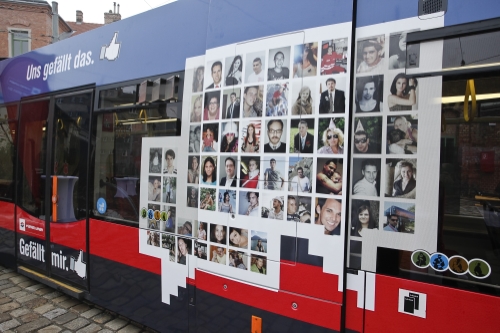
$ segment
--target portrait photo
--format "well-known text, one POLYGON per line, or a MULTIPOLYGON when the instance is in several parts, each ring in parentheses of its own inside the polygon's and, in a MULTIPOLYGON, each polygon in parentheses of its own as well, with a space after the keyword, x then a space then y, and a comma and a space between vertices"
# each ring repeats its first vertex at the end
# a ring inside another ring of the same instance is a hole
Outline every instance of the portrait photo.
POLYGON ((219 185, 223 187, 238 187, 237 167, 237 163, 235 158, 228 156, 220 156, 221 159, 219 175, 220 179, 219 185))
POLYGON ((245 270, 249 269, 248 268, 248 264, 249 258, 248 254, 247 254, 243 252, 233 250, 229 250, 229 266, 245 270))
POLYGON ((199 66, 194 70, 193 75, 192 93, 202 92, 204 87, 204 71, 205 67, 203 66, 199 66))
POLYGON ((382 73, 386 69, 385 58, 385 35, 380 35, 371 37, 368 38, 358 39, 357 43, 356 66, 356 73, 361 74, 361 73, 378 74, 382 73))
POLYGON ((150 148, 149 170, 149 173, 157 173, 157 174, 161 173, 162 167, 162 148, 150 148))
POLYGON ((387 140, 386 149, 387 154, 417 154, 418 130, 418 114, 412 115, 387 116, 387 120, 386 135, 387 140))
POLYGON ((245 74, 246 78, 245 83, 261 83, 265 82, 267 77, 266 57, 265 51, 261 51, 257 52, 246 54, 245 67, 245 74))
POLYGON ((415 199, 416 195, 416 187, 417 159, 386 159, 386 184, 385 197, 395 197, 411 199, 415 199))
POLYGON ((177 148, 175 147, 166 147, 164 150, 164 158, 165 160, 163 166, 163 173, 166 174, 177 174, 177 162, 176 158, 177 154, 177 148))
POLYGON ((299 44, 294 47, 293 70, 293 78, 313 77, 317 75, 318 55, 318 42, 313 42, 311 43, 299 44))
POLYGON ((177 187, 176 186, 176 177, 169 177, 165 176, 164 178, 163 176, 163 191, 162 202, 175 204, 176 202, 177 187))
POLYGON ((384 83, 383 79, 384 75, 376 75, 372 76, 356 77, 356 83, 355 100, 354 111, 358 113, 367 112, 379 112, 383 111, 383 85, 384 83))
POLYGON ((265 190, 273 190, 275 191, 286 190, 287 188, 285 169, 285 164, 286 160, 285 157, 274 157, 265 160, 261 160, 263 173, 263 181, 265 190))
POLYGON ((328 75, 342 73, 346 73, 347 67, 348 39, 347 36, 346 38, 334 39, 322 41, 321 48, 319 56, 321 57, 321 75, 328 75))
POLYGON ((204 101, 203 120, 208 121, 220 120, 220 91, 216 91, 214 92, 206 92, 204 96, 204 101))
POLYGON ((200 177, 200 184, 205 185, 217 185, 217 156, 202 156, 202 167, 200 171, 201 172, 200 177))
POLYGON ((261 186, 260 183, 260 160, 259 156, 251 157, 245 156, 241 156, 240 163, 240 187, 244 188, 248 188, 257 189, 261 186))
POLYGON ((342 232, 342 227, 341 223, 342 219, 342 203, 340 199, 328 198, 316 198, 315 209, 315 224, 324 226, 324 234, 329 235, 335 235, 340 236, 342 232))
POLYGON ((161 200, 161 177, 159 176, 149 176, 148 187, 148 201, 155 201, 160 202, 161 200))
POLYGON ((192 254, 192 239, 183 237, 177 237, 177 263, 181 264, 186 265, 187 261, 188 255, 192 254))
POLYGON ((230 121, 221 123, 222 130, 221 137, 221 148, 220 153, 233 153, 238 152, 238 136, 239 132, 238 130, 239 126, 237 121, 230 121))
POLYGON ((250 118, 261 117, 263 113, 264 93, 264 85, 251 85, 249 86, 245 86, 243 90, 243 101, 242 106, 240 110, 241 116, 243 118, 250 118))
POLYGON ((205 210, 215 211, 216 209, 216 189, 214 188, 200 188, 200 201, 199 208, 205 210))
POLYGON ((240 118, 241 96, 241 88, 234 87, 230 89, 223 90, 222 101, 222 119, 236 119, 240 118))
POLYGON ((190 122, 194 123, 199 122, 201 122, 203 110, 203 95, 201 94, 196 94, 191 97, 191 105, 190 122))
POLYGON ((207 63, 205 74, 205 79, 204 81, 206 85, 206 89, 218 89, 222 88, 223 84, 223 65, 222 60, 214 60, 207 63))
POLYGON ((268 237, 266 232, 251 230, 251 250, 254 251, 263 253, 267 253, 267 239, 268 237))
POLYGON ((284 220, 284 204, 285 204, 284 200, 284 196, 278 195, 274 193, 270 192, 261 193, 260 199, 261 211, 261 217, 263 218, 279 220, 284 220))
POLYGON ((386 201, 384 203, 384 215, 385 221, 383 221, 382 226, 383 231, 396 232, 407 233, 414 234, 415 230, 415 203, 396 202, 386 201))
POLYGON ((359 200, 353 199, 351 207, 351 236, 359 237, 363 237, 363 231, 366 231, 366 229, 378 229, 379 223, 379 217, 380 203, 379 201, 359 200))
POLYGON ((261 214, 259 202, 259 196, 260 196, 259 192, 245 191, 239 191, 239 207, 238 211, 239 215, 244 215, 254 217, 261 217, 261 214))
POLYGON ((226 265, 227 248, 215 245, 211 245, 210 248, 210 261, 211 261, 218 264, 226 265))
POLYGON ((319 114, 340 113, 345 113, 346 105, 345 97, 346 85, 347 80, 345 76, 324 76, 320 78, 319 86, 319 90, 315 89, 317 98, 319 101, 319 114), (317 95, 318 91, 320 95, 317 95))
POLYGON ((313 158, 307 157, 289 157, 288 190, 293 193, 312 193, 311 173, 313 166, 313 158))
POLYGON ((240 122, 241 128, 241 133, 239 137, 239 145, 242 153, 260 153, 261 131, 261 120, 255 120, 251 121, 247 120, 240 122))
POLYGON ((419 92, 418 83, 417 79, 404 73, 398 73, 388 82, 391 82, 390 89, 390 93, 387 97, 387 103, 389 111, 412 111, 418 110, 418 98, 419 92))
POLYGON ((203 222, 199 221, 198 226, 197 238, 200 240, 205 241, 207 241, 207 238, 208 226, 207 222, 203 222))
POLYGON ((289 108, 288 103, 289 83, 287 82, 285 83, 276 83, 267 85, 266 102, 266 117, 280 117, 288 115, 289 108))
POLYGON ((188 186, 187 189, 187 199, 186 206, 192 208, 198 208, 198 187, 196 186, 188 186))
POLYGON ((353 145, 353 154, 380 154, 382 145, 382 125, 383 121, 382 117, 355 117, 354 120, 355 127, 353 145))
POLYGON ((381 164, 381 159, 361 158, 354 158, 352 164, 353 195, 365 196, 370 197, 379 197, 380 193, 380 178, 381 174, 380 170, 381 164))
POLYGON ((207 252, 208 254, 207 248, 207 244, 196 241, 195 240, 194 245, 193 252, 194 256, 198 258, 203 260, 207 260, 207 252))
POLYGON ((175 235, 166 234, 162 234, 162 247, 167 250, 169 251, 169 261, 171 262, 175 262, 176 260, 176 253, 175 255, 176 249, 175 235))
POLYGON ((199 184, 200 168, 199 161, 200 163, 200 157, 201 156, 198 155, 194 156, 188 156, 188 176, 187 183, 190 184, 199 184))
POLYGON ((244 249, 248 249, 249 241, 249 237, 248 230, 234 227, 229 227, 229 245, 233 247, 236 247, 244 249))
POLYGON ((264 137, 264 153, 287 153, 286 145, 287 146, 286 139, 287 141, 287 119, 272 119, 270 120, 266 120, 266 129, 265 127, 266 134, 264 137))
POLYGON ((242 55, 237 55, 235 56, 227 57, 225 61, 224 81, 226 86, 233 86, 242 84, 243 79, 242 75, 243 69, 243 60, 242 55))
POLYGON ((388 68, 389 70, 411 68, 419 68, 420 44, 418 43, 407 45, 406 41, 408 33, 413 31, 406 31, 402 32, 390 33, 389 50, 389 61, 388 68))
POLYGON ((312 206, 312 199, 311 197, 292 195, 288 195, 286 199, 287 213, 287 221, 295 222, 308 223, 313 223, 313 216, 314 206, 312 206))
POLYGON ((197 220, 181 218, 178 218, 177 221, 176 232, 177 234, 189 237, 197 237, 198 224, 197 220))
POLYGON ((316 193, 320 194, 341 195, 343 188, 343 158, 317 158, 316 175, 316 193))
POLYGON ((166 213, 161 215, 163 215, 161 221, 162 226, 161 230, 166 232, 175 233, 176 219, 176 207, 174 206, 164 205, 162 210, 166 213))
POLYGON ((265 275, 267 274, 267 262, 266 257, 258 255, 252 254, 251 257, 251 264, 250 262, 251 267, 250 271, 257 273, 265 275))
POLYGON ((148 230, 147 233, 147 244, 153 246, 160 247, 160 233, 158 232, 148 230))
POLYGON ((314 125, 315 121, 314 118, 303 118, 299 119, 290 119, 290 132, 289 141, 290 145, 289 152, 292 153, 301 153, 312 154, 314 151, 314 145, 315 141, 314 138, 315 130, 314 125))
POLYGON ((318 120, 317 151, 318 154, 325 154, 329 155, 338 154, 344 154, 344 136, 345 118, 341 117, 336 118, 321 118, 318 120))
POLYGON ((292 91, 290 96, 291 114, 293 116, 298 116, 315 114, 316 102, 317 101, 316 94, 312 94, 316 89, 316 78, 306 78, 302 80, 294 80, 292 83, 292 91))
POLYGON ((269 60, 267 73, 268 81, 283 80, 290 78, 291 48, 289 47, 281 47, 283 48, 269 49, 269 60))
POLYGON ((189 142, 189 153, 198 153, 200 152, 201 142, 201 125, 191 125, 190 127, 189 142))
POLYGON ((218 122, 213 124, 203 124, 202 143, 201 141, 202 147, 202 152, 217 152, 218 150, 219 145, 218 144, 219 126, 218 122))
POLYGON ((236 212, 236 191, 234 190, 222 189, 220 191, 219 189, 218 202, 218 211, 224 213, 235 214, 236 212))
POLYGON ((223 224, 210 224, 210 242, 221 244, 227 244, 227 226, 223 224))

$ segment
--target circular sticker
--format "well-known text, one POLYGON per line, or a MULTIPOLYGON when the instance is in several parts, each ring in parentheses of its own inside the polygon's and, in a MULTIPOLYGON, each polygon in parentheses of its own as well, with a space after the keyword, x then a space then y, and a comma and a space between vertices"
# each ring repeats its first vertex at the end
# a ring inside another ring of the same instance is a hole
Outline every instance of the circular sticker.
POLYGON ((161 219, 164 223, 167 219, 167 212, 165 211, 161 211, 161 219))
POLYGON ((142 208, 141 211, 141 218, 145 219, 147 216, 147 210, 146 208, 142 208))
POLYGON ((417 250, 412 253, 412 261, 415 266, 419 268, 426 268, 429 266, 430 262, 430 255, 424 250, 417 250))
POLYGON ((148 219, 153 219, 154 217, 154 213, 153 209, 148 209, 147 214, 148 219))
POLYGON ((481 259, 477 258, 469 260, 469 274, 476 278, 481 279, 483 279, 487 277, 491 274, 491 268, 489 264, 485 261, 481 259))
POLYGON ((459 275, 463 275, 467 273, 468 272, 469 264, 467 260, 463 257, 457 255, 449 258, 449 270, 453 273, 459 275))
POLYGON ((161 214, 159 210, 155 210, 154 213, 154 218, 157 222, 158 221, 160 220, 160 216, 161 214))
POLYGON ((433 269, 439 272, 442 272, 448 269, 448 259, 446 255, 442 253, 434 253, 430 258, 430 264, 433 269))
POLYGON ((107 208, 107 204, 105 199, 101 197, 97 201, 96 207, 97 211, 101 214, 104 214, 106 212, 107 208))

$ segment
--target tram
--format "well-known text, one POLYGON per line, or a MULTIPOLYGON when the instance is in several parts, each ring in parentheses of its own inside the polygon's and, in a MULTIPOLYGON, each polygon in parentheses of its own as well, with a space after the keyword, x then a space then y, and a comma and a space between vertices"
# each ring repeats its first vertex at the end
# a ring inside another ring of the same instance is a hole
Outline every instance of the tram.
POLYGON ((398 0, 225 1, 181 0, 122 21, 116 22, 0 63, 0 264, 80 299, 85 299, 161 332, 341 332, 497 331, 500 302, 500 257, 499 78, 500 3, 486 0, 470 1, 398 0))

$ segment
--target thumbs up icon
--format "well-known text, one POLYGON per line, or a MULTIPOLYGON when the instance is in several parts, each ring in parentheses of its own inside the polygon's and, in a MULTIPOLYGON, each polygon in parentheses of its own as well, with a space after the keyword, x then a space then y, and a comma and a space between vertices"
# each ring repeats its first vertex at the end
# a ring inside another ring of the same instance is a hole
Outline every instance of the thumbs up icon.
POLYGON ((79 255, 77 259, 74 263, 74 270, 77 274, 77 275, 83 279, 87 278, 86 277, 86 264, 87 263, 83 262, 83 252, 84 251, 80 250, 79 255))
POLYGON ((100 54, 100 60, 106 59, 110 61, 116 60, 118 58, 119 52, 121 45, 121 43, 117 42, 117 38, 118 32, 115 32, 113 37, 109 45, 106 45, 102 46, 100 54))

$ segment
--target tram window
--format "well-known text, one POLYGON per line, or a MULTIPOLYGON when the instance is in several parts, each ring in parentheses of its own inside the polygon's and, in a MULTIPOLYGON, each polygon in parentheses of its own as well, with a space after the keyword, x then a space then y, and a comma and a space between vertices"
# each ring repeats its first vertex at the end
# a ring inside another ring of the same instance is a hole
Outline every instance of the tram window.
POLYGON ((105 90, 101 90, 99 94, 99 109, 117 107, 134 105, 137 100, 137 85, 131 85, 129 86, 119 87, 105 90))
POLYGON ((180 118, 174 117, 180 114, 181 103, 160 103, 156 105, 150 105, 146 108, 137 107, 117 112, 98 113, 94 115, 93 124, 94 131, 93 150, 91 164, 91 172, 95 172, 91 177, 92 204, 94 208, 99 198, 106 199, 107 209, 105 213, 101 214, 96 210, 91 213, 93 217, 130 225, 138 226, 139 216, 139 195, 141 167, 141 150, 143 137, 180 136, 180 118))
POLYGON ((5 199, 12 200, 14 193, 14 166, 15 150, 14 150, 17 125, 16 114, 17 110, 17 106, 0 106, 0 159, 3 163, 0 163, 0 199, 5 199))

